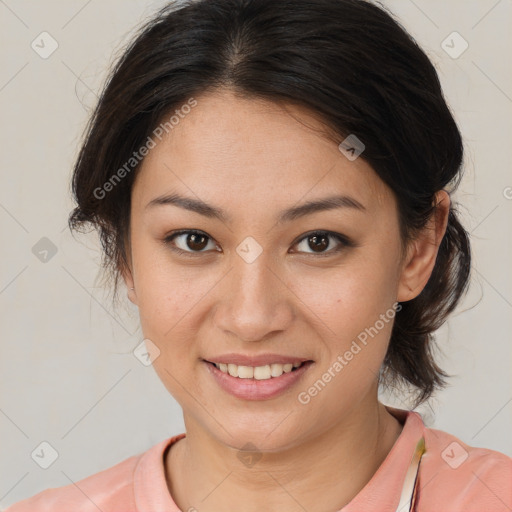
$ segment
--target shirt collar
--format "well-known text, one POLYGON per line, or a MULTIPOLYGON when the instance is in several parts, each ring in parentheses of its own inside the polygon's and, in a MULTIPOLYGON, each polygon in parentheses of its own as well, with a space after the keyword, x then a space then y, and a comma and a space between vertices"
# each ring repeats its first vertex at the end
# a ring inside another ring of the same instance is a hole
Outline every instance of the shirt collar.
MULTIPOLYGON (((375 509, 381 512, 395 512, 398 505, 406 474, 417 443, 423 432, 424 425, 421 417, 417 412, 398 409, 388 406, 384 406, 403 426, 402 431, 385 459, 371 479, 359 493, 345 506, 338 512, 359 512, 363 510, 375 509)), ((185 432, 157 443, 142 455, 135 469, 134 476, 134 495, 137 512, 181 512, 169 493, 166 478, 164 462, 164 454, 171 445, 186 436, 185 432)))

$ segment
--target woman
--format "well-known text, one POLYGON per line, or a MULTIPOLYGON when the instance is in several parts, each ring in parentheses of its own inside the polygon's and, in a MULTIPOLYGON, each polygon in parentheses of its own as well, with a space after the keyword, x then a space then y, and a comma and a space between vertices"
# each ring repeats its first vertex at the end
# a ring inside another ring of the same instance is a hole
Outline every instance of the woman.
POLYGON ((94 114, 74 170, 73 187, 77 206, 69 218, 72 230, 90 224, 98 229, 115 291, 124 281, 131 301, 138 307, 145 340, 145 357, 183 409, 186 432, 170 437, 144 452, 69 486, 46 490, 9 508, 9 512, 34 510, 171 511, 419 511, 511 510, 512 459, 498 452, 469 446, 447 432, 426 428, 419 413, 384 406, 378 399, 379 386, 408 386, 415 391, 418 406, 445 384, 447 375, 436 363, 432 355, 433 332, 440 327, 466 290, 470 268, 470 244, 450 198, 460 179, 463 148, 460 133, 444 100, 437 74, 427 56, 386 11, 363 0, 202 0, 164 7, 141 31, 114 68, 94 114))

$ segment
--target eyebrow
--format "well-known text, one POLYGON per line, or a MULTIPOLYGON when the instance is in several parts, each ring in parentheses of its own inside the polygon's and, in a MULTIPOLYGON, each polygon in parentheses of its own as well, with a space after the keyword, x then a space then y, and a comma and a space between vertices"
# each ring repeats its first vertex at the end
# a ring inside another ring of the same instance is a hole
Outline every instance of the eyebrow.
MULTIPOLYGON (((340 208, 349 208, 363 212, 367 210, 360 202, 353 198, 345 195, 338 195, 323 198, 307 202, 300 205, 289 208, 279 213, 277 222, 280 223, 288 222, 317 212, 330 210, 340 208)), ((201 200, 183 196, 175 193, 157 197, 152 200, 146 205, 145 209, 151 208, 162 205, 173 205, 199 214, 209 218, 214 218, 226 223, 231 221, 231 217, 226 212, 219 208, 209 205, 201 200)))

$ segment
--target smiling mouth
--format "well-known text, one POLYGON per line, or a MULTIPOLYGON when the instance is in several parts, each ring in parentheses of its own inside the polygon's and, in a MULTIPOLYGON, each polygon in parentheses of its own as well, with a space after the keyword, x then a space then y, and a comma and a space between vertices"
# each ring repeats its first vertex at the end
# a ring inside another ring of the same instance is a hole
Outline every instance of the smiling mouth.
POLYGON ((274 363, 255 367, 232 364, 220 363, 216 363, 206 360, 204 361, 214 366, 223 373, 239 379, 268 380, 280 377, 284 374, 294 372, 306 364, 313 361, 298 361, 294 363, 290 363, 284 364, 274 363))

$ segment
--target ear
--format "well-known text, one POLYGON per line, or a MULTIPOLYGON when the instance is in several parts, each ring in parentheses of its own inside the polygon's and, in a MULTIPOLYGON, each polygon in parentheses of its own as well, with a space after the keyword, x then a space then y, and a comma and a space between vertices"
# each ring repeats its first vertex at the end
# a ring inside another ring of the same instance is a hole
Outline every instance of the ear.
POLYGON ((415 239, 410 242, 404 262, 399 281, 397 299, 398 302, 403 302, 411 300, 418 296, 424 288, 428 281, 432 273, 435 263, 439 247, 446 231, 450 206, 450 195, 444 190, 440 190, 435 195, 434 202, 436 206, 434 211, 426 226, 415 239))
POLYGON ((121 271, 121 275, 124 282, 127 288, 127 297, 133 304, 138 305, 134 281, 131 269, 125 266, 121 271))

